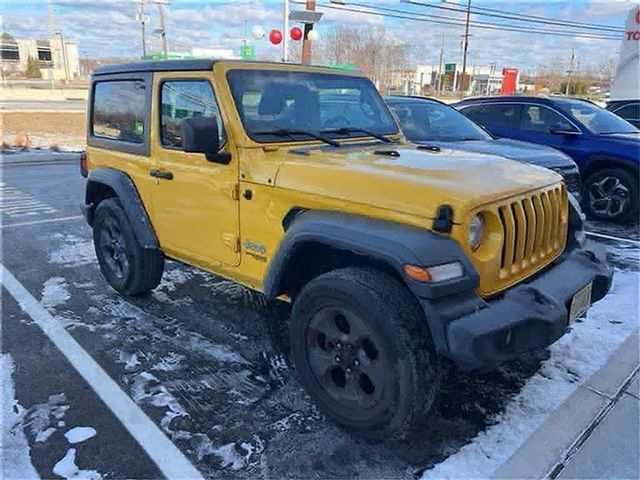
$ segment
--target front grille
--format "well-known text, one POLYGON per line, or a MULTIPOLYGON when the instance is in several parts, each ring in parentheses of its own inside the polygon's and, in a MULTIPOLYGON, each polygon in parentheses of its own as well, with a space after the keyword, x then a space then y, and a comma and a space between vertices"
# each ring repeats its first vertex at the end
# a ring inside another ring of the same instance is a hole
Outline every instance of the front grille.
POLYGON ((527 276, 548 263, 561 253, 565 243, 567 232, 567 195, 565 186, 561 184, 536 193, 530 196, 503 204, 498 207, 498 212, 503 230, 503 242, 501 252, 500 268, 499 277, 502 284, 527 276))

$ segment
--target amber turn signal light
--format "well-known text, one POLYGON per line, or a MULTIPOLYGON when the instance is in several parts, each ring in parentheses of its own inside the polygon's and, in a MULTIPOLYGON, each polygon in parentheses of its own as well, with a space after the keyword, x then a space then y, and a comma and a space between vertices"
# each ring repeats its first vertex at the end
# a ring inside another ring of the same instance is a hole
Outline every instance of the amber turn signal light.
POLYGON ((405 274, 410 278, 416 281, 423 282, 429 282, 433 279, 430 273, 426 268, 408 264, 405 264, 403 267, 405 274))

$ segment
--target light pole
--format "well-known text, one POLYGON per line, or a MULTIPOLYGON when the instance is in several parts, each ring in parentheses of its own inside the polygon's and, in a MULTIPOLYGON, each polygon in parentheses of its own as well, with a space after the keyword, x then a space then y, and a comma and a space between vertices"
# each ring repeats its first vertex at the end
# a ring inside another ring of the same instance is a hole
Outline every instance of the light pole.
POLYGON ((282 62, 287 62, 288 58, 287 40, 288 36, 289 24, 289 0, 283 0, 283 33, 282 50, 281 54, 282 62))
POLYGON ((65 79, 67 82, 69 79, 69 72, 67 54, 63 34, 61 31, 54 32, 59 36, 60 40, 63 63, 65 79))

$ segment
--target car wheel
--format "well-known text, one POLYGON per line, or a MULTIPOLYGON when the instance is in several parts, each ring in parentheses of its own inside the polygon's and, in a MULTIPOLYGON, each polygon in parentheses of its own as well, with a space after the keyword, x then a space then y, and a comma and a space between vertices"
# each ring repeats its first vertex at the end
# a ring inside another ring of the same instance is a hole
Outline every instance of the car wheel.
POLYGON ((433 404, 440 382, 440 368, 424 315, 414 296, 395 278, 380 271, 364 268, 345 268, 329 272, 310 281, 297 296, 293 307, 290 331, 291 355, 299 378, 314 401, 329 419, 371 440, 401 439, 409 435, 427 414, 433 404))
POLYGON ((111 286, 121 294, 129 296, 144 294, 156 287, 159 283, 163 272, 164 258, 159 250, 142 248, 136 238, 132 227, 118 200, 111 198, 101 202, 96 209, 93 225, 93 241, 101 272, 111 286))
POLYGON ((618 222, 628 221, 634 218, 638 209, 638 182, 632 173, 626 170, 617 168, 605 168, 594 173, 588 177, 583 186, 583 192, 582 196, 585 212, 590 218, 618 222))

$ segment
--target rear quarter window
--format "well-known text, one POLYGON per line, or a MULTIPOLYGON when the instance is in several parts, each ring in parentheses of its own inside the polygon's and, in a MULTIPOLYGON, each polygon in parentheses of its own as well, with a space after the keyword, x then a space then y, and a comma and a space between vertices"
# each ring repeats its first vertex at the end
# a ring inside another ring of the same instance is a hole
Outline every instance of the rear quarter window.
POLYGON ((94 87, 91 126, 91 132, 93 136, 107 139, 136 144, 144 143, 147 125, 145 120, 146 108, 146 97, 145 82, 141 80, 116 80, 112 81, 100 81, 95 83, 94 87))

